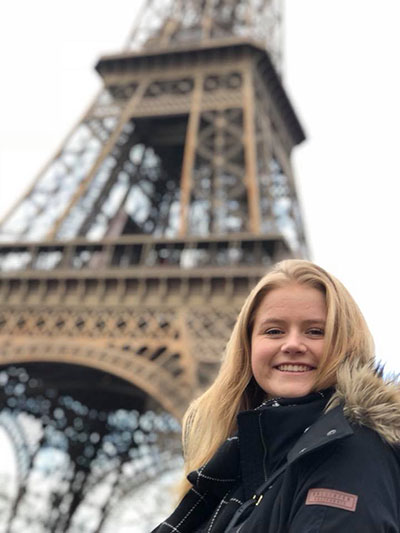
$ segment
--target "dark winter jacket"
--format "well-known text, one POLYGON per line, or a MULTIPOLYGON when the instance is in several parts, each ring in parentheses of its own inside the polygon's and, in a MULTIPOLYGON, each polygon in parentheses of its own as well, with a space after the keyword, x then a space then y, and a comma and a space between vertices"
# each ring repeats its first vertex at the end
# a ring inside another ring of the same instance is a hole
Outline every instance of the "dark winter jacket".
POLYGON ((280 401, 279 407, 267 405, 255 410, 241 413, 238 417, 238 434, 227 440, 208 463, 188 476, 193 486, 173 514, 155 529, 154 533, 400 533, 400 453, 397 447, 400 443, 400 394, 398 385, 386 382, 369 368, 352 368, 348 363, 339 371, 337 388, 330 400, 326 394, 316 393, 301 399, 280 401))

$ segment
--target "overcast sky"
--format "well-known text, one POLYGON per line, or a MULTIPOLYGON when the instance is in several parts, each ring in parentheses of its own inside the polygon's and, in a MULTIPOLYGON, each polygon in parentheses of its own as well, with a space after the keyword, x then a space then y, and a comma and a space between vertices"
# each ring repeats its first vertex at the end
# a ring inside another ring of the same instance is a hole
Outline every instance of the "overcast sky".
MULTIPOLYGON (((400 371, 400 358, 396 340, 400 296, 398 238, 400 216, 398 208, 400 96, 399 60, 400 46, 400 0, 285 0, 285 45, 284 80, 287 91, 308 135, 308 140, 295 150, 294 164, 312 258, 343 281, 358 302, 365 315, 376 340, 377 354, 391 370, 400 371)), ((53 153, 90 103, 100 86, 100 80, 92 68, 100 54, 119 51, 132 27, 139 0, 115 0, 109 2, 90 0, 14 0, 0 3, 0 62, 1 70, 0 101, 0 217, 10 207, 53 153)))

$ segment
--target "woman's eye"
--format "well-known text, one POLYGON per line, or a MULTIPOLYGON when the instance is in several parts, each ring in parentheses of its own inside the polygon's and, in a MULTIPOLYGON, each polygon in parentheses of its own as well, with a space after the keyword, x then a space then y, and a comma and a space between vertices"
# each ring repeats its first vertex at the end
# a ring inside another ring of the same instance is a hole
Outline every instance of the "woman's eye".
POLYGON ((324 334, 324 330, 321 328, 312 328, 308 330, 308 334, 310 334, 312 336, 323 336, 324 334))
POLYGON ((264 332, 269 336, 273 336, 282 334, 284 332, 281 329, 277 328, 270 328, 264 332))

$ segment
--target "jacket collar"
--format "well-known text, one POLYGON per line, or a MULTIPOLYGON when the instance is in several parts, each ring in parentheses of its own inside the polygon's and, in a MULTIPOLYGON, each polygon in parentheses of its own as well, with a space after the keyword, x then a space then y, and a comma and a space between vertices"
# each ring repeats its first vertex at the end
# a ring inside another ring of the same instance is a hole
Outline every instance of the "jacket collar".
POLYGON ((346 361, 338 368, 336 390, 327 407, 327 411, 342 404, 344 416, 351 424, 365 426, 377 432, 385 442, 391 445, 400 445, 400 385, 398 379, 391 377, 384 379, 380 370, 375 368, 373 364, 363 365, 346 361))
POLYGON ((344 416, 342 405, 338 405, 330 410, 321 417, 310 427, 305 429, 304 433, 298 440, 289 452, 287 457, 289 465, 298 459, 305 456, 338 440, 351 436, 353 431, 349 423, 344 416))
MULTIPOLYGON (((205 465, 189 474, 188 479, 200 493, 210 492, 221 499, 226 492, 237 484, 241 477, 241 469, 239 440, 237 436, 233 436, 223 443, 216 453, 205 465)), ((290 464, 305 456, 338 440, 352 435, 353 431, 343 413, 342 405, 338 405, 322 416, 309 428, 303 433, 289 452, 287 458, 290 464)))
POLYGON ((326 408, 325 416, 320 418, 299 440, 288 455, 289 462, 293 462, 298 457, 306 454, 330 442, 349 436, 353 433, 351 425, 368 427, 380 435, 382 439, 390 445, 400 445, 400 383, 395 377, 384 378, 380 369, 375 367, 374 363, 368 364, 355 363, 349 360, 345 360, 338 369, 335 391, 326 408))
POLYGON ((262 483, 274 472, 286 463, 288 452, 303 434, 305 427, 312 426, 320 418, 333 391, 327 390, 307 395, 300 398, 281 398, 274 400, 269 400, 257 409, 243 412, 238 415, 238 430, 240 446, 240 454, 242 482, 246 498, 250 498, 262 483))
POLYGON ((198 469, 190 473, 187 477, 190 482, 200 493, 210 492, 222 499, 227 491, 235 485, 240 478, 239 441, 236 435, 227 439, 220 447, 211 459, 204 465, 198 469))

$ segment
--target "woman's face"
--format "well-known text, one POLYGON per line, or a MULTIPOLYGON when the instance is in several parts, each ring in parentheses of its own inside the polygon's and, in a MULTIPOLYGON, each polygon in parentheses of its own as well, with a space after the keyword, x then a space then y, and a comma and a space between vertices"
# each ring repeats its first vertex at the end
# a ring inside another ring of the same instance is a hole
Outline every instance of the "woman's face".
POLYGON ((300 397, 308 394, 313 388, 317 370, 323 354, 326 317, 326 306, 324 293, 310 286, 293 283, 281 288, 274 289, 267 294, 261 302, 256 313, 251 339, 251 364, 254 377, 259 386, 264 390, 269 397, 300 397))

